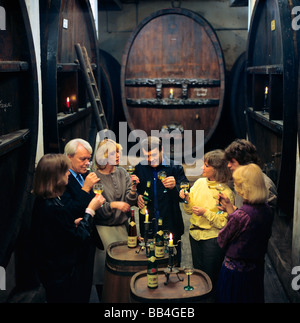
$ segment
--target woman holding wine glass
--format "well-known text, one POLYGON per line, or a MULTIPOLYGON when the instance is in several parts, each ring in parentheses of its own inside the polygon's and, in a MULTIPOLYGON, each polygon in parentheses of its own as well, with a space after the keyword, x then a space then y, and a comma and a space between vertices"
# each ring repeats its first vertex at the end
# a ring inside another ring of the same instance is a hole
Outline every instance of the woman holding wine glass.
POLYGON ((184 210, 191 215, 190 221, 191 223, 189 233, 193 262, 194 267, 203 271, 209 275, 212 281, 213 287, 215 286, 224 257, 224 253, 217 243, 217 238, 219 230, 223 228, 227 222, 227 212, 218 213, 218 196, 221 188, 234 204, 234 195, 227 183, 231 178, 231 173, 227 167, 227 163, 224 157, 224 151, 218 149, 209 152, 204 155, 204 161, 202 177, 197 180, 191 188, 189 192, 182 189, 179 194, 181 198, 186 200, 187 204, 183 204, 184 210))
POLYGON ((104 270, 106 249, 109 244, 119 241, 127 240, 128 236, 128 219, 130 216, 130 207, 136 204, 138 195, 136 186, 139 182, 139 178, 135 175, 130 176, 126 170, 119 166, 119 162, 122 146, 111 139, 105 139, 99 143, 95 156, 95 173, 100 179, 99 183, 103 184, 102 193, 106 200, 95 216, 95 222, 98 233, 103 243, 104 251, 96 248, 94 270, 94 283, 97 289, 99 299, 101 299, 102 287, 104 280, 104 270))
POLYGON ((89 260, 89 251, 92 245, 91 234, 93 227, 93 220, 96 210, 100 208, 103 204, 105 200, 101 194, 91 199, 84 212, 74 212, 74 209, 70 207, 70 203, 64 203, 62 196, 66 189, 69 179, 70 159, 62 154, 46 154, 39 161, 35 172, 33 188, 33 193, 35 196, 32 218, 32 239, 35 258, 34 260, 39 278, 45 289, 46 295, 46 299, 48 303, 81 303, 86 301, 82 285, 86 285, 86 273, 92 270, 93 265, 89 260), (86 265, 91 270, 85 270, 86 265))

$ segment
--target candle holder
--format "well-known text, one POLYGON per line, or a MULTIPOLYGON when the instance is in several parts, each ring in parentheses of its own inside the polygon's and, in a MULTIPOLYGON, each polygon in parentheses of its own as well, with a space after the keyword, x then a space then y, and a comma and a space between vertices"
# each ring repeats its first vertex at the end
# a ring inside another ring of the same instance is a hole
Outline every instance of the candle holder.
POLYGON ((150 244, 148 242, 148 235, 150 222, 148 221, 144 221, 144 240, 139 243, 140 247, 139 250, 136 251, 138 254, 145 249, 146 251, 146 255, 148 258, 150 249, 150 244))
MULTIPOLYGON (((169 278, 170 274, 176 274, 178 281, 183 281, 184 279, 179 277, 179 271, 174 265, 174 248, 179 245, 170 245, 169 243, 168 247, 169 253, 169 260, 168 267, 164 269, 165 277, 166 275, 166 280, 163 285, 167 285, 169 282, 169 278)), ((182 240, 178 240, 179 243, 182 240)))

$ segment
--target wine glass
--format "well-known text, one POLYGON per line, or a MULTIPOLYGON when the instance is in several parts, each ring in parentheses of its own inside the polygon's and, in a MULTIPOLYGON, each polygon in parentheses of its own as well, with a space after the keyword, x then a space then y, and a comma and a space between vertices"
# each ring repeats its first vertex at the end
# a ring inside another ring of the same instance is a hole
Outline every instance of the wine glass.
POLYGON ((91 161, 89 161, 87 168, 87 170, 89 173, 92 172, 93 162, 91 161))
MULTIPOLYGON (((167 177, 166 172, 165 171, 161 171, 156 175, 158 175, 158 179, 162 180, 161 181, 167 177)), ((163 193, 167 193, 167 189, 165 188, 163 192, 163 193)))
MULTIPOLYGON (((135 166, 131 165, 128 165, 126 169, 126 171, 127 171, 129 175, 132 175, 135 170, 135 166)), ((135 185, 136 183, 136 182, 134 179, 132 182, 132 185, 135 185)))
MULTIPOLYGON (((221 184, 219 182, 216 186, 217 191, 220 193, 226 188, 221 184)), ((216 214, 223 214, 223 211, 219 210, 216 214)), ((220 199, 219 200, 218 206, 221 206, 220 199)))
MULTIPOLYGON (((184 194, 189 188, 189 182, 181 182, 180 185, 180 189, 183 189, 184 190, 184 194)), ((186 200, 182 201, 187 204, 187 201, 186 200)))
POLYGON ((135 166, 129 165, 128 165, 126 169, 129 174, 132 175, 135 170, 135 166))
POLYGON ((189 264, 185 266, 184 265, 183 269, 188 278, 188 285, 184 287, 184 290, 189 291, 193 290, 194 288, 194 287, 190 285, 190 276, 193 274, 194 270, 193 265, 191 264, 189 264))
POLYGON ((169 235, 169 231, 167 230, 162 231, 164 232, 164 237, 163 235, 164 239, 164 248, 165 246, 164 251, 166 253, 168 253, 168 247, 169 235))
POLYGON ((102 193, 104 189, 103 184, 99 183, 95 183, 93 186, 93 192, 96 194, 102 194, 102 193))

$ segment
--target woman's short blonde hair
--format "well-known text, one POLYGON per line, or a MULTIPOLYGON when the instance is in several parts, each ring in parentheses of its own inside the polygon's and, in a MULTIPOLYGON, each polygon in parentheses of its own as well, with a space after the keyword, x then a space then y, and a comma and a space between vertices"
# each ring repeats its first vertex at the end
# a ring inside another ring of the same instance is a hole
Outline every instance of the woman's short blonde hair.
POLYGON ((204 162, 215 169, 216 173, 215 174, 215 181, 222 183, 227 183, 232 177, 231 171, 229 169, 227 165, 228 163, 226 159, 225 158, 225 153, 224 151, 220 149, 216 149, 208 152, 204 155, 204 162))
POLYGON ((64 177, 70 166, 70 161, 68 157, 63 154, 46 154, 41 158, 36 167, 33 185, 33 193, 37 196, 44 198, 54 198, 62 195, 68 182, 64 181, 64 177))
POLYGON ((233 173, 234 185, 236 193, 240 195, 244 200, 246 202, 250 204, 258 204, 265 203, 267 199, 268 195, 268 191, 266 187, 264 178, 263 173, 258 165, 253 163, 238 167, 233 173))
POLYGON ((108 155, 117 152, 121 155, 122 150, 122 146, 111 139, 107 139, 102 140, 98 145, 95 157, 95 163, 98 169, 104 169, 108 162, 108 155))

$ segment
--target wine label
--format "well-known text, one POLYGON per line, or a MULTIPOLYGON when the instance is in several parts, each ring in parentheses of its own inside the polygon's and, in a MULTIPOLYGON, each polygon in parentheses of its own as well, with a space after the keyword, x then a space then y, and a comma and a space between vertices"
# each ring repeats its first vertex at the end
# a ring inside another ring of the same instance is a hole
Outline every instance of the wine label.
POLYGON ((158 287, 158 276, 157 274, 151 275, 148 274, 147 277, 147 284, 149 288, 154 288, 158 287))
POLYGON ((137 236, 128 236, 128 247, 132 247, 132 248, 137 246, 137 236))
POLYGON ((137 224, 133 221, 132 221, 128 224, 133 227, 133 226, 137 224))
POLYGON ((147 259, 149 260, 149 261, 154 263, 156 259, 156 258, 157 257, 153 256, 147 259))
POLYGON ((156 246, 155 249, 155 257, 160 258, 164 257, 164 246, 156 246))
POLYGON ((156 233, 161 236, 163 235, 163 231, 161 230, 156 233))

